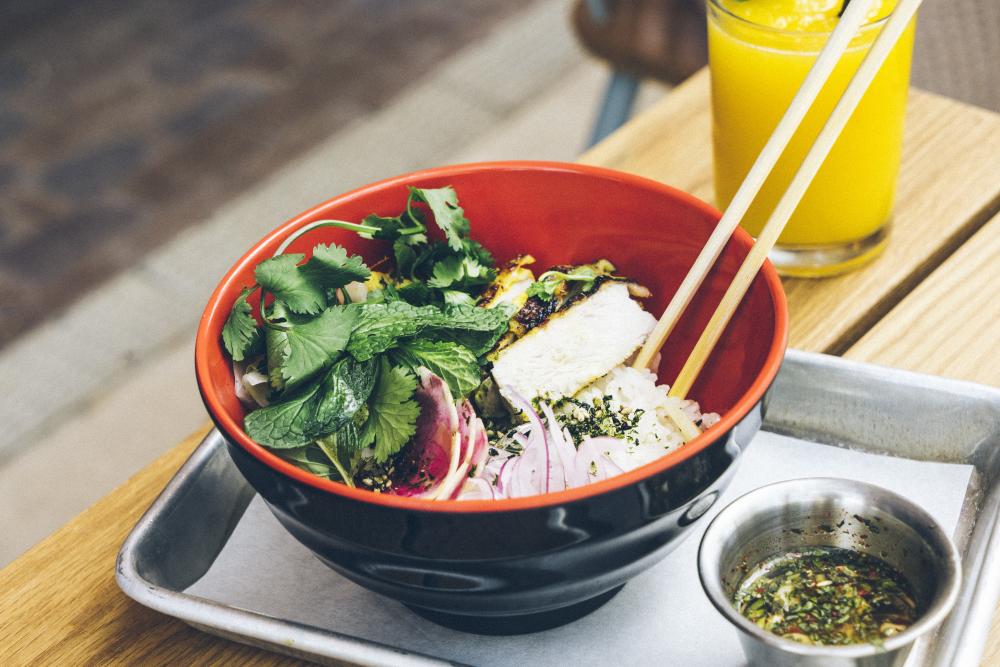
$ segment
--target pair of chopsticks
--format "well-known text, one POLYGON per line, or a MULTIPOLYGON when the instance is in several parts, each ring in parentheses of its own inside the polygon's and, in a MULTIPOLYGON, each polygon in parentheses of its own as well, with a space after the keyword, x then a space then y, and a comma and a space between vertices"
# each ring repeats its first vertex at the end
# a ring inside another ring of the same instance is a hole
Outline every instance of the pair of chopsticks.
MULTIPOLYGON (((750 285, 856 107, 919 7, 923 0, 900 0, 824 125, 731 283, 672 386, 668 395, 685 398, 750 285)), ((798 91, 722 216, 718 224, 634 361, 633 368, 647 368, 670 334, 717 259, 842 56, 861 27, 875 0, 851 0, 798 91)))

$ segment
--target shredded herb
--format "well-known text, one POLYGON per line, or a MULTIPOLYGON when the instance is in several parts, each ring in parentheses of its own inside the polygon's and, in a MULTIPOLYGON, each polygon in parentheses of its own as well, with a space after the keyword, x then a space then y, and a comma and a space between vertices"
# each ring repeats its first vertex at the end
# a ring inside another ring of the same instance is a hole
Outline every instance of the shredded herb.
POLYGON ((560 424, 567 429, 575 442, 580 442, 589 437, 599 437, 606 436, 624 439, 634 444, 638 444, 638 423, 644 412, 641 408, 630 411, 619 406, 608 394, 589 403, 570 397, 564 397, 553 403, 553 409, 560 414, 560 424))
POLYGON ((806 644, 833 645, 868 643, 877 645, 913 624, 918 614, 913 589, 902 575, 879 558, 851 550, 828 547, 815 547, 781 555, 758 566, 741 584, 733 601, 740 613, 763 629, 785 638, 806 644))

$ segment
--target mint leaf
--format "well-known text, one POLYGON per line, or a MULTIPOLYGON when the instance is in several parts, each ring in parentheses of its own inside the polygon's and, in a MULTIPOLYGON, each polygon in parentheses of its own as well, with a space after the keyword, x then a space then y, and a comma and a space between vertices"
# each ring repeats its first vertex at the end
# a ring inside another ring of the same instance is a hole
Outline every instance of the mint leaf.
POLYGON ((355 487, 352 461, 355 457, 354 455, 360 452, 358 428, 352 423, 348 423, 340 430, 316 441, 316 445, 326 456, 328 460, 336 469, 339 477, 346 485, 355 487))
POLYGON ((290 328, 284 332, 288 351, 281 366, 281 374, 288 384, 296 384, 322 369, 336 358, 347 346, 357 314, 343 306, 335 306, 326 310, 316 318, 302 324, 289 324, 290 328))
POLYGON ((414 306, 402 301, 391 301, 386 303, 353 305, 348 307, 358 309, 358 318, 346 350, 357 360, 364 361, 394 346, 400 338, 416 335, 439 316, 441 311, 433 306, 414 306))
POLYGON ((400 367, 392 366, 383 356, 379 363, 378 380, 369 403, 371 432, 374 436, 375 456, 376 461, 383 462, 396 453, 411 439, 416 430, 416 422, 420 409, 414 397, 418 381, 414 375, 400 367))
POLYGON ((255 291, 256 287, 244 288, 236 300, 222 331, 222 339, 226 349, 234 361, 241 361, 260 352, 263 348, 264 338, 252 314, 252 309, 246 298, 255 291))
POLYGON ((352 422, 353 418, 365 405, 374 387, 378 368, 377 361, 358 362, 350 358, 346 358, 333 365, 320 388, 318 401, 310 422, 304 429, 318 439, 340 430, 352 422))
POLYGON ((305 265, 300 267, 300 271, 310 283, 323 289, 334 289, 343 287, 350 283, 357 281, 364 281, 372 274, 360 256, 348 256, 346 249, 336 245, 330 245, 318 244, 313 250, 313 255, 305 265))
POLYGON ((414 368, 423 366, 446 381, 454 397, 463 397, 475 390, 481 382, 480 368, 477 357, 470 349, 456 343, 445 341, 411 340, 402 343, 399 350, 401 359, 414 368))
POLYGON ((265 291, 270 292, 277 299, 285 303, 290 310, 297 313, 310 314, 319 313, 326 305, 326 298, 323 288, 309 280, 297 264, 305 257, 301 254, 287 254, 270 258, 258 264, 255 270, 255 278, 265 291))
POLYGON ((460 344, 468 348, 477 356, 481 356, 492 349, 501 336, 506 333, 513 308, 508 303, 488 309, 469 305, 459 305, 447 306, 434 323, 425 330, 428 336, 441 340, 449 340, 460 344))
POLYGON ((465 218, 464 211, 459 205, 457 194, 451 186, 435 189, 425 189, 410 187, 411 197, 427 204, 434 216, 435 222, 444 233, 450 248, 457 251, 463 250, 463 241, 468 235, 470 228, 469 221, 465 218))
POLYGON ((488 351, 507 330, 510 313, 508 308, 485 309, 469 305, 446 306, 443 310, 433 306, 414 306, 400 300, 386 303, 353 305, 348 308, 357 308, 360 313, 346 350, 357 360, 363 361, 396 346, 400 340, 423 334, 437 339, 452 340, 468 347, 478 356, 488 351))
POLYGON ((252 411, 244 419, 244 425, 248 435, 258 443, 276 449, 284 449, 305 446, 313 440, 305 431, 312 418, 321 381, 317 379, 302 388, 293 395, 269 406, 252 411))

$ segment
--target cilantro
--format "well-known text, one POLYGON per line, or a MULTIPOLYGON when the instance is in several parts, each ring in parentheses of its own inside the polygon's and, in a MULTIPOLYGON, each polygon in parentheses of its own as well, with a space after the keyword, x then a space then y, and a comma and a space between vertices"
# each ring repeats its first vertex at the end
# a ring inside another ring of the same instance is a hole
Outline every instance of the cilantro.
POLYGON ((312 315, 320 312, 326 305, 326 297, 323 289, 309 278, 298 264, 305 256, 301 254, 280 255, 264 260, 255 268, 255 278, 264 290, 272 294, 293 312, 312 315))
POLYGON ((314 319, 303 321, 289 320, 278 329, 268 332, 268 366, 274 385, 274 372, 279 371, 281 385, 296 384, 308 378, 332 362, 347 345, 357 315, 356 311, 344 306, 336 306, 327 309, 314 319))
POLYGON ((426 241, 426 227, 418 218, 407 211, 395 217, 385 217, 372 214, 363 219, 362 225, 373 231, 359 232, 361 236, 367 238, 393 241, 402 237, 415 236, 426 241))
POLYGON ((464 214, 464 210, 459 206, 457 194, 451 186, 435 189, 423 189, 410 187, 411 198, 427 204, 434 216, 435 222, 444 233, 449 247, 453 250, 461 252, 464 248, 464 241, 470 230, 470 225, 464 214))
POLYGON ((443 259, 434 265, 432 276, 426 283, 431 287, 456 289, 483 286, 491 282, 495 275, 490 267, 482 265, 476 258, 456 255, 443 259))
POLYGON ((481 382, 481 373, 477 356, 468 348, 453 342, 443 341, 411 340, 403 343, 398 350, 394 352, 394 356, 413 368, 423 366, 443 379, 448 385, 455 397, 464 397, 476 389, 481 382))
POLYGON ((312 257, 305 265, 300 268, 300 272, 313 284, 322 288, 329 290, 343 287, 350 283, 358 281, 363 282, 372 274, 360 256, 348 256, 347 251, 341 246, 320 244, 314 247, 312 257))
POLYGON ((256 288, 252 287, 244 289, 236 300, 222 331, 222 339, 225 347, 234 361, 241 361, 260 352, 263 348, 263 335, 252 315, 252 309, 246 299, 256 288))
POLYGON ((378 380, 369 403, 370 416, 367 430, 374 435, 375 457, 376 461, 383 462, 396 453, 409 441, 416 431, 416 421, 421 409, 413 397, 418 383, 414 374, 398 366, 392 366, 383 356, 379 364, 378 380))
POLYGON ((526 292, 527 297, 536 297, 546 301, 551 301, 559 289, 568 283, 578 283, 581 290, 586 291, 591 289, 599 276, 606 275, 589 265, 580 265, 567 272, 552 270, 543 273, 536 281, 531 284, 526 292))

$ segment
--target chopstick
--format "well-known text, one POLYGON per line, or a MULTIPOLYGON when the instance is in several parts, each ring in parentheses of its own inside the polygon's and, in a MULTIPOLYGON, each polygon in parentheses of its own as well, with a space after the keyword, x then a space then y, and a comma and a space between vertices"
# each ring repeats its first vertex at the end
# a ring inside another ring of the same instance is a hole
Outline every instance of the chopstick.
POLYGON ((923 0, 901 0, 894 10, 831 113, 738 271, 669 391, 669 395, 680 397, 686 396, 750 285, 837 139, 876 75, 907 27, 923 0))
POLYGON ((698 256, 631 365, 638 369, 647 368, 670 334, 750 206, 855 35, 861 27, 874 0, 855 0, 849 4, 778 124, 763 148, 698 256))

